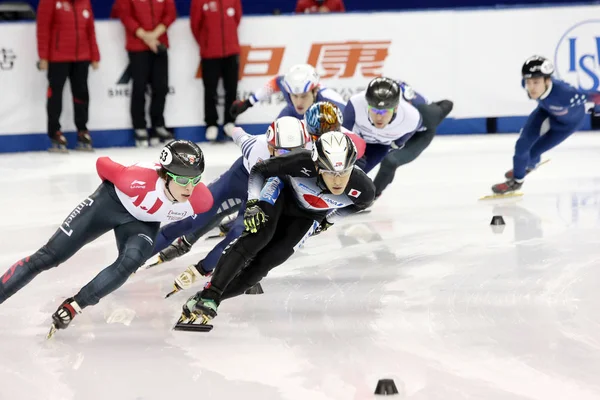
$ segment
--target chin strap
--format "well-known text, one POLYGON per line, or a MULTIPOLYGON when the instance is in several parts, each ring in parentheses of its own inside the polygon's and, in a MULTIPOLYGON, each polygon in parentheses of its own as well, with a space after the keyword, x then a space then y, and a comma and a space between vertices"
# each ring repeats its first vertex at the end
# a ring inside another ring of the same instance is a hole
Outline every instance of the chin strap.
POLYGON ((319 196, 326 193, 330 193, 330 192, 325 182, 322 177, 322 174, 319 173, 319 169, 317 166, 317 182, 316 180, 317 186, 321 189, 321 193, 320 191, 319 196))
POLYGON ((167 191, 172 198, 173 199, 172 201, 173 203, 177 203, 178 201, 175 197, 170 190, 169 185, 169 183, 171 179, 169 176, 166 181, 166 187, 167 191))

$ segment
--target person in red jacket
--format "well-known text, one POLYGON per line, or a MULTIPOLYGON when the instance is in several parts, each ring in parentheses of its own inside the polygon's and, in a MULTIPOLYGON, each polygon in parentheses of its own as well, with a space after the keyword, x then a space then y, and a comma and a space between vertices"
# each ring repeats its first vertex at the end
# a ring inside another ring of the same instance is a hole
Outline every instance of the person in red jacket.
POLYGON ((103 270, 74 296, 66 299, 52 316, 53 322, 49 337, 58 329, 66 329, 75 316, 85 308, 96 304, 103 298, 123 285, 127 280, 152 254, 155 238, 162 223, 180 220, 188 216, 206 212, 213 207, 213 195, 200 180, 205 167, 204 156, 201 149, 194 143, 183 140, 170 141, 162 150, 158 163, 139 163, 126 167, 106 157, 99 157, 96 162, 96 167, 101 183, 95 192, 86 198, 70 213, 47 243, 36 252, 12 265, 0 278, 0 305, 33 280, 39 274, 67 261, 84 246, 111 230, 115 233, 118 256, 114 262, 103 270))
POLYGON ((241 0, 192 0, 190 12, 190 22, 192 32, 200 48, 202 77, 204 86, 204 106, 207 140, 216 140, 218 133, 218 115, 216 105, 218 80, 222 77, 225 94, 224 132, 230 137, 234 128, 235 118, 228 112, 237 96, 237 88, 239 77, 239 59, 240 49, 237 30, 242 16, 241 0))
POLYGON ((78 133, 78 149, 91 149, 92 142, 87 128, 89 100, 88 83, 87 83, 90 64, 94 70, 99 66, 100 56, 96 40, 93 14, 91 5, 89 0, 40 0, 37 12, 37 43, 39 59, 39 69, 46 71, 49 84, 47 92, 47 103, 48 135, 51 140, 53 150, 66 151, 67 142, 61 131, 60 118, 62 111, 62 96, 65 83, 68 77, 73 97, 74 113, 74 120, 78 133))
POLYGON ((341 12, 345 12, 345 8, 343 0, 298 0, 295 12, 298 13, 314 13, 341 12))
POLYGON ((133 80, 130 109, 137 146, 148 147, 148 138, 147 123, 145 113, 145 101, 146 85, 151 84, 151 94, 150 115, 153 143, 159 139, 164 141, 171 140, 173 135, 165 128, 164 111, 168 89, 168 53, 169 41, 166 29, 176 20, 176 11, 174 0, 147 0, 143 1, 129 0, 117 0, 113 8, 112 15, 120 18, 125 28, 126 34, 126 49, 129 55, 131 76, 133 80))

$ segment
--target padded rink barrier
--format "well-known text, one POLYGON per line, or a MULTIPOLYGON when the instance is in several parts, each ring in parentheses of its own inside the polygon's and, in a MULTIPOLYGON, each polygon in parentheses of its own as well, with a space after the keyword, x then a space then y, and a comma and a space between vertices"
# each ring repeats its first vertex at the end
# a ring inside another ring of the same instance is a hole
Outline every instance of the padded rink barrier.
MULTIPOLYGON (((346 100, 363 89, 374 76, 385 75, 406 81, 416 90, 432 100, 450 99, 456 104, 451 114, 439 127, 438 134, 459 134, 517 132, 535 105, 521 88, 519 73, 522 62, 534 52, 553 58, 559 77, 577 86, 579 75, 584 86, 599 81, 596 70, 581 71, 579 60, 595 54, 595 36, 600 24, 588 18, 600 12, 600 5, 579 6, 521 8, 494 10, 452 10, 314 15, 244 16, 239 31, 241 40, 239 98, 246 98, 276 75, 282 74, 295 64, 308 63, 316 66, 322 77, 322 85, 337 90, 346 100), (326 41, 319 30, 305 30, 310 25, 329 26, 326 41), (441 34, 422 30, 422 26, 435 26, 441 34), (421 32, 418 40, 411 40, 415 32, 421 32), (571 53, 570 43, 578 43, 571 53), (295 32, 303 32, 302 39, 298 38, 295 32), (519 39, 525 36, 531 39, 525 42, 519 39), (572 58, 576 61, 572 69, 570 63, 572 58), (264 32, 279 32, 275 36, 264 32)), ((3 39, 0 51, 0 86, 6 95, 0 97, 0 152, 39 151, 49 148, 46 132, 46 74, 36 69, 37 56, 35 22, 19 22, 0 25, 0 34, 3 39)), ((96 148, 134 146, 129 109, 131 87, 123 26, 118 20, 96 21, 96 33, 102 59, 99 70, 90 72, 88 83, 90 94, 89 126, 96 148)), ((188 18, 179 18, 169 29, 171 47, 169 51, 169 86, 165 114, 167 126, 174 127, 176 138, 204 141, 203 86, 199 66, 199 49, 190 31, 188 18)), ((284 106, 282 95, 274 94, 268 101, 254 106, 238 118, 237 124, 254 133, 262 133, 284 106)), ((68 82, 65 88, 61 124, 71 145, 75 142, 71 93, 68 82)), ((591 129, 589 117, 583 130, 591 129)))

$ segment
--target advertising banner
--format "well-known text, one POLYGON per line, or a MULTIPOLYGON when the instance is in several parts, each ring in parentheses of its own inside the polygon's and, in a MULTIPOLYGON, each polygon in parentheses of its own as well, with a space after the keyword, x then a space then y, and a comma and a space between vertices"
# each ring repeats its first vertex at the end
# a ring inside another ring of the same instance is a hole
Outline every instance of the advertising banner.
MULTIPOLYGON (((265 84, 271 77, 283 73, 295 64, 304 63, 315 65, 322 76, 322 84, 335 89, 347 99, 364 88, 373 77, 384 75, 407 81, 416 90, 431 100, 452 99, 455 105, 451 118, 475 118, 525 116, 536 106, 521 88, 520 69, 524 60, 535 53, 551 58, 556 65, 556 76, 587 89, 600 89, 600 20, 589 19, 590 15, 600 15, 600 6, 573 7, 462 11, 244 17, 239 32, 241 43, 239 97, 244 98, 265 84)), ((29 23, 0 24, 0 135, 46 132, 46 75, 36 69, 37 55, 35 24, 29 23)), ((131 127, 130 107, 131 79, 128 67, 128 55, 124 48, 124 29, 120 21, 96 21, 97 38, 102 58, 98 71, 89 70, 90 130, 126 129, 131 127)), ((192 35, 187 18, 177 20, 169 29, 171 47, 169 51, 169 92, 165 113, 167 125, 173 127, 204 126, 203 105, 203 86, 201 78, 199 48, 192 35)), ((239 124, 272 122, 284 105, 281 96, 273 95, 271 99, 250 109, 237 120, 239 124)), ((74 130, 70 86, 66 84, 61 122, 65 131, 74 130)))

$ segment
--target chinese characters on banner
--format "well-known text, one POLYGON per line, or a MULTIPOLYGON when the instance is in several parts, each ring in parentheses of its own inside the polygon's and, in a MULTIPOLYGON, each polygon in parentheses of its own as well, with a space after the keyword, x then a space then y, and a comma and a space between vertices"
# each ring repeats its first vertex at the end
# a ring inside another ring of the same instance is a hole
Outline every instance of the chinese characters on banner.
MULTIPOLYGON (((348 41, 343 42, 313 43, 305 63, 315 66, 322 72, 321 78, 352 78, 358 73, 366 78, 380 76, 392 41, 348 41)), ((241 47, 240 60, 240 79, 247 77, 272 77, 280 73, 280 69, 285 51, 285 47, 254 47, 246 45, 241 47)), ((196 78, 201 78, 201 67, 198 66, 196 78)))

